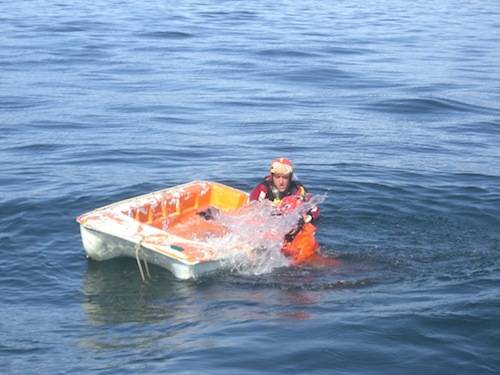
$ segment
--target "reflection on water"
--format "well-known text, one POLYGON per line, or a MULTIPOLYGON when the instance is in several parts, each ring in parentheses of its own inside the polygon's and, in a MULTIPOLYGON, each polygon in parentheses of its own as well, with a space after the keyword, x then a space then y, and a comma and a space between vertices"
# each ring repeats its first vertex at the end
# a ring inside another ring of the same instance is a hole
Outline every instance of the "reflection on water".
POLYGON ((178 280, 167 271, 155 266, 151 267, 152 278, 149 284, 141 283, 135 260, 124 258, 101 262, 88 261, 83 287, 84 299, 82 306, 87 318, 93 325, 135 323, 143 323, 156 324, 167 321, 172 325, 200 322, 209 319, 230 321, 291 318, 309 316, 296 310, 302 307, 314 306, 318 301, 316 292, 327 289, 342 288, 342 282, 330 284, 327 288, 323 285, 325 274, 329 273, 330 277, 338 271, 334 268, 328 269, 323 265, 319 269, 314 266, 282 268, 273 273, 265 275, 247 275, 224 273, 219 273, 196 280, 178 280))
POLYGON ((151 267, 152 278, 148 285, 142 282, 134 259, 124 258, 101 262, 88 261, 83 286, 84 300, 81 305, 90 328, 79 337, 79 345, 101 359, 108 357, 113 362, 118 349, 125 359, 130 355, 162 362, 178 358, 219 353, 225 359, 227 350, 246 340, 245 346, 264 341, 270 346, 274 341, 273 334, 278 327, 294 327, 298 324, 305 324, 315 328, 324 312, 325 307, 332 304, 343 305, 351 303, 345 296, 345 290, 370 285, 337 262, 327 264, 284 267, 267 274, 255 275, 225 272, 194 280, 178 280, 167 271, 155 266, 151 267))
MULTIPOLYGON (((196 281, 178 281, 166 271, 152 266, 152 279, 149 285, 142 283, 135 262, 131 259, 126 258, 103 262, 88 261, 86 275, 83 288, 85 296, 85 300, 82 305, 89 320, 95 324, 116 324, 130 322, 139 322, 150 323, 173 318, 179 313, 179 301, 185 301, 189 299, 195 286, 196 281)), ((191 309, 190 314, 194 314, 191 309)))

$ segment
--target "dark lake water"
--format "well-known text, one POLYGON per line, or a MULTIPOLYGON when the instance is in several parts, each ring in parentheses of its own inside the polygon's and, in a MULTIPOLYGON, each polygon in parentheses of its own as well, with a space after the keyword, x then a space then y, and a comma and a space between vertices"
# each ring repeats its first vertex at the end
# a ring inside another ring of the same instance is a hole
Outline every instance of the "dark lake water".
POLYGON ((275 1, 71 1, 0 2, 0 372, 8 374, 267 374, 499 374, 500 368, 500 5, 498 1, 275 1), (153 266, 151 284, 143 284, 134 259, 93 262, 85 258, 75 217, 85 212, 125 198, 198 179, 214 180, 249 191, 264 175, 272 158, 283 155, 293 159, 301 181, 315 194, 327 194, 317 232, 323 253, 340 264, 279 268, 262 275, 223 273, 192 281, 178 281, 166 271, 153 266))

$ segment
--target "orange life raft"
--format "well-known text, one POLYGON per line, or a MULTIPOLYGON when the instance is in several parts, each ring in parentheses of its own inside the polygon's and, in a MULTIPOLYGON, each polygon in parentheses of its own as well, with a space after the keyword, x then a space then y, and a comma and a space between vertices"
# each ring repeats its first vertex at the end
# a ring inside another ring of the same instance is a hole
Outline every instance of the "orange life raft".
MULTIPOLYGON (((242 191, 219 183, 203 181, 195 181, 189 183, 132 198, 103 207, 82 215, 77 220, 80 225, 83 244, 88 257, 97 260, 104 260, 123 256, 136 257, 142 275, 141 261, 158 265, 171 271, 177 278, 187 279, 219 269, 221 264, 220 255, 203 240, 207 237, 223 235, 227 229, 215 221, 208 220, 199 214, 211 208, 226 214, 233 212, 245 206, 248 202, 248 194, 242 191)), ((308 223, 289 241, 283 241, 282 252, 299 264, 315 253, 318 247, 315 237, 315 226, 308 223)))

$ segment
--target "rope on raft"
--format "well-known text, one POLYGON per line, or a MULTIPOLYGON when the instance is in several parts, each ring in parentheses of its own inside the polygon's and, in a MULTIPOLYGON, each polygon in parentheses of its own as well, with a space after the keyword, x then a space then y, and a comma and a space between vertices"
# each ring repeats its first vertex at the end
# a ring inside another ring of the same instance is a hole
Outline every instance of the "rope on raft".
MULTIPOLYGON (((141 244, 143 240, 142 238, 135 246, 135 255, 139 271, 143 282, 147 282, 143 271, 139 252, 140 252, 141 248, 141 244)), ((151 276, 149 270, 148 264, 146 258, 145 259, 144 254, 143 252, 143 257, 144 267, 146 271, 146 276, 151 280, 151 276)))

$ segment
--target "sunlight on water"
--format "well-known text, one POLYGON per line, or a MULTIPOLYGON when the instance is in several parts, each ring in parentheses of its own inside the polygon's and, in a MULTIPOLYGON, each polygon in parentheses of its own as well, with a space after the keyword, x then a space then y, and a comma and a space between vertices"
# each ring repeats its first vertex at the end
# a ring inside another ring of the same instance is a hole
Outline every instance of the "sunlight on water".
POLYGON ((206 242, 217 251, 220 260, 230 269, 234 272, 256 275, 270 273, 274 268, 289 266, 291 261, 281 253, 283 239, 286 234, 295 229, 300 218, 311 209, 326 199, 326 194, 314 196, 306 202, 288 201, 277 207, 269 201, 253 202, 235 212, 227 213, 216 213, 213 219, 227 229, 226 235, 209 237, 206 242))

